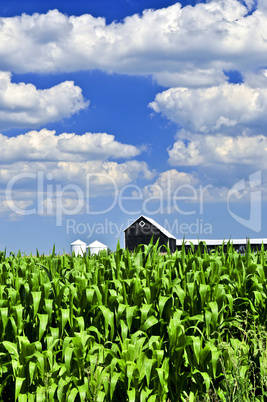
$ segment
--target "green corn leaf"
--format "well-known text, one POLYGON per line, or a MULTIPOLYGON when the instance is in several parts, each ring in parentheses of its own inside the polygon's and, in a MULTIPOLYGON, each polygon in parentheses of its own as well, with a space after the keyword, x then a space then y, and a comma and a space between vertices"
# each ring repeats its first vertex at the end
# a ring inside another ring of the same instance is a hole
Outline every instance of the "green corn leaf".
POLYGON ((233 314, 233 296, 231 294, 227 293, 228 294, 225 294, 226 299, 227 297, 227 304, 229 308, 230 312, 230 314, 233 314))
POLYGON ((36 363, 32 361, 30 361, 29 364, 29 372, 30 386, 33 382, 34 376, 36 368, 36 363))
POLYGON ((73 339, 73 337, 67 336, 64 338, 62 350, 62 357, 64 358, 66 348, 72 343, 73 339))
POLYGON ((86 401, 87 399, 87 388, 86 384, 81 384, 83 385, 77 386, 81 402, 82 401, 86 401))
POLYGON ((76 397, 78 393, 79 392, 77 388, 73 388, 69 394, 67 398, 67 401, 70 402, 75 402, 76 397))
POLYGON ((136 390, 134 389, 129 390, 127 391, 128 401, 131 402, 135 402, 136 400, 136 390))
POLYGON ((200 337, 191 336, 193 348, 194 354, 194 356, 198 365, 199 365, 200 361, 201 350, 202 342, 202 341, 200 337))
POLYGON ((64 356, 65 366, 67 370, 68 373, 71 373, 71 363, 73 352, 73 348, 72 348, 68 346, 67 346, 64 352, 64 356))
POLYGON ((159 303, 158 301, 159 310, 160 318, 161 320, 162 316, 165 305, 170 298, 170 296, 160 296, 159 298, 159 303))
POLYGON ((139 368, 139 372, 140 374, 139 378, 141 381, 144 376, 146 377, 147 384, 148 388, 150 384, 150 380, 152 372, 152 368, 154 364, 157 361, 154 359, 150 359, 145 356, 143 362, 141 363, 143 363, 141 368, 139 368))
POLYGON ((19 292, 11 287, 10 288, 9 287, 7 291, 8 293, 8 297, 10 300, 10 306, 15 306, 16 304, 17 299, 19 296, 19 292))
POLYGON ((3 326, 3 331, 4 333, 8 322, 9 317, 8 316, 8 307, 1 307, 0 310, 1 321, 3 326))
POLYGON ((111 340, 113 340, 114 334, 114 313, 104 306, 99 306, 100 310, 101 310, 104 317, 105 325, 105 338, 108 338, 109 330, 110 327, 110 336, 111 340))
POLYGON ((145 295, 146 300, 148 304, 151 303, 151 291, 150 287, 145 287, 144 286, 143 291, 145 295))
POLYGON ((200 365, 204 366, 205 361, 208 356, 210 352, 210 348, 208 343, 202 350, 201 348, 200 355, 200 365))
MULTIPOLYGON (((67 376, 65 374, 67 371, 67 369, 65 365, 61 365, 61 367, 58 373, 58 376, 63 378, 63 377, 67 376)), ((61 388, 58 388, 58 393, 60 389, 61 388)))
POLYGON ((264 304, 265 300, 266 300, 266 296, 264 297, 262 293, 263 292, 260 292, 256 290, 257 291, 253 291, 253 292, 255 299, 255 305, 258 306, 264 304))
MULTIPOLYGON (((59 379, 57 391, 57 396, 59 401, 63 401, 65 400, 64 389, 67 385, 68 384, 67 381, 65 381, 62 377, 59 379)), ((81 400, 83 400, 81 396, 80 394, 81 400)), ((84 395, 86 398, 86 393, 84 395)))
POLYGON ((118 326, 118 322, 119 323, 124 312, 127 306, 125 304, 121 303, 119 303, 119 304, 116 316, 115 319, 116 317, 116 322, 118 326))
POLYGON ((210 311, 206 310, 205 311, 205 321, 206 327, 205 325, 206 332, 209 337, 210 334, 210 327, 212 320, 212 313, 210 311))
POLYGON ((49 297, 52 293, 51 282, 53 281, 51 278, 51 280, 47 282, 42 284, 42 286, 43 296, 45 300, 49 300, 49 297))
POLYGON ((191 301, 192 302, 194 298, 195 284, 194 282, 190 283, 187 283, 187 287, 188 291, 191 301))
POLYGON ((155 350, 153 354, 157 363, 157 364, 158 369, 161 365, 164 357, 164 350, 155 350))
POLYGON ((150 316, 144 323, 141 327, 140 330, 145 332, 153 326, 157 324, 158 323, 158 319, 156 317, 152 316, 150 316))
POLYGON ((21 394, 21 392, 18 396, 18 402, 29 402, 29 399, 27 394, 21 394))
POLYGON ((12 328, 14 332, 15 336, 18 336, 19 335, 18 330, 18 326, 17 328, 16 322, 14 318, 14 316, 10 316, 9 319, 10 322, 12 326, 12 328))
POLYGON ((120 373, 114 371, 112 374, 110 381, 110 400, 112 400, 116 387, 121 375, 120 373))
POLYGON ((19 357, 18 352, 17 344, 13 343, 9 341, 3 341, 2 343, 5 348, 9 353, 11 355, 12 359, 14 358, 18 360, 19 357))
POLYGON ((185 291, 182 289, 180 285, 175 285, 177 286, 174 286, 173 290, 177 295, 182 307, 183 309, 184 307, 184 302, 186 295, 185 291))
POLYGON ((95 293, 97 297, 97 303, 100 305, 102 305, 102 296, 98 286, 96 285, 92 285, 92 287, 95 291, 95 293))
POLYGON ((201 299, 202 307, 203 309, 205 305, 208 300, 209 296, 210 286, 205 284, 202 284, 202 282, 199 286, 199 291, 201 299))
POLYGON ((79 329, 81 332, 84 331, 85 324, 84 319, 84 317, 80 316, 81 317, 76 317, 74 318, 78 325, 79 329))
POLYGON ((127 326, 123 320, 120 320, 121 332, 121 336, 123 343, 126 338, 127 338, 129 330, 128 326, 127 326))
POLYGON ((92 305, 93 303, 93 299, 95 292, 96 291, 92 288, 86 288, 84 292, 85 293, 83 299, 83 303, 84 307, 88 305, 92 305))
POLYGON ((209 342, 209 346, 211 351, 211 361, 213 373, 213 378, 216 378, 217 365, 219 361, 221 354, 221 353, 214 344, 210 343, 209 342))
POLYGON ((248 365, 243 365, 240 367, 239 374, 242 379, 246 380, 247 374, 249 370, 249 365, 247 364, 248 365))
POLYGON ((196 397, 195 399, 195 393, 192 391, 190 391, 189 395, 188 402, 195 402, 196 397))
POLYGON ((149 314, 149 312, 152 306, 152 304, 143 304, 140 309, 141 315, 141 326, 142 326, 145 320, 149 314))
POLYGON ((132 323, 134 315, 134 314, 137 308, 136 306, 127 306, 126 309, 126 319, 129 330, 130 333, 131 330, 132 323))
POLYGON ((37 387, 36 398, 36 402, 46 402, 47 398, 46 392, 46 388, 43 386, 39 386, 37 387))
POLYGON ((48 392, 49 402, 51 402, 55 401, 56 397, 55 399, 55 394, 57 389, 57 385, 54 381, 50 386, 49 384, 48 392))
POLYGON ((196 314, 198 315, 190 316, 188 319, 188 321, 194 321, 203 322, 204 320, 203 316, 200 314, 196 314))
POLYGON ((64 309, 66 308, 61 308, 61 334, 63 334, 64 329, 66 325, 69 320, 70 314, 70 309, 68 308, 64 309))
POLYGON ((150 394, 154 391, 150 389, 146 387, 146 388, 141 390, 140 398, 140 402, 146 402, 150 399, 148 399, 150 394))
POLYGON ((136 361, 138 354, 139 351, 137 346, 136 344, 129 344, 127 350, 127 360, 132 361, 136 361))
POLYGON ((48 322, 49 317, 48 314, 42 314, 38 313, 39 325, 39 334, 38 332, 39 340, 40 342, 45 332, 47 328, 48 322))
POLYGON ((33 301, 33 319, 37 314, 38 310, 42 295, 42 292, 40 291, 32 291, 31 293, 33 301))
POLYGON ((15 401, 17 401, 19 395, 24 382, 26 378, 24 378, 16 377, 15 386, 15 401))
POLYGON ((152 395, 148 398, 147 402, 157 402, 158 401, 157 397, 158 399, 158 395, 152 395))
POLYGON ((27 395, 27 402, 36 402, 35 397, 36 396, 32 393, 28 392, 27 395))
POLYGON ((209 302, 209 306, 211 310, 212 315, 211 318, 213 328, 216 328, 218 324, 218 306, 217 302, 209 302))
POLYGON ((50 322, 51 321, 54 309, 53 308, 53 300, 49 299, 44 299, 45 305, 45 310, 47 313, 49 317, 50 322))
POLYGON ((88 328, 88 332, 93 333, 95 333, 97 336, 99 344, 104 338, 102 334, 100 332, 97 327, 93 326, 91 326, 88 328))
POLYGON ((41 352, 37 351, 34 354, 34 355, 36 358, 36 364, 39 371, 42 379, 44 378, 45 374, 45 360, 44 356, 41 352))
POLYGON ((49 328, 51 335, 52 336, 54 341, 58 339, 59 339, 59 327, 57 327, 55 328, 50 326, 49 328))
POLYGON ((100 391, 98 389, 97 394, 96 402, 104 402, 106 394, 104 393, 106 392, 100 391))
POLYGON ((131 386, 132 378, 133 378, 135 369, 137 369, 137 364, 132 361, 127 361, 126 364, 126 369, 128 384, 128 390, 129 390, 131 386))
POLYGON ((166 397, 168 392, 168 381, 169 371, 169 367, 168 362, 169 364, 169 359, 167 358, 165 358, 163 364, 161 368, 156 368, 156 369, 158 376, 160 387, 160 395, 162 400, 165 400, 166 397))
POLYGON ((202 376, 203 380, 204 383, 206 388, 206 392, 208 392, 210 389, 211 384, 211 380, 208 374, 209 373, 198 371, 200 370, 195 369, 192 373, 193 375, 196 374, 200 374, 202 376))

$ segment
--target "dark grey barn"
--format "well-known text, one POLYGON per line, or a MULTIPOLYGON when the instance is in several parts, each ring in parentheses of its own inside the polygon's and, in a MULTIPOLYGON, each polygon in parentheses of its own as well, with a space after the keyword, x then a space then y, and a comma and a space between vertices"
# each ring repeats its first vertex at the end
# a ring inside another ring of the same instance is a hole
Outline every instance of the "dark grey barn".
MULTIPOLYGON (((171 252, 175 252, 176 246, 176 238, 164 228, 152 219, 142 215, 124 230, 125 234, 125 248, 130 251, 134 251, 140 244, 149 244, 153 236, 153 241, 154 245, 159 239, 159 246, 168 246, 171 252)), ((161 251, 165 251, 164 247, 161 251)))

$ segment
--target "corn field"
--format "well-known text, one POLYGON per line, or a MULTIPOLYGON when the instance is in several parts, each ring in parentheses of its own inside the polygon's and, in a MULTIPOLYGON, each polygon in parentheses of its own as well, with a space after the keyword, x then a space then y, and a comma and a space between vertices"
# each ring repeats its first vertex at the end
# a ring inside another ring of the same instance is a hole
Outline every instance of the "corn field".
POLYGON ((6 257, 5 252, 0 252, 0 401, 62 401, 167 402, 190 401, 267 401, 267 300, 267 252, 262 249, 254 253, 248 248, 245 255, 238 254, 228 242, 226 253, 221 246, 208 254, 205 244, 200 243, 197 249, 192 248, 186 253, 184 246, 181 251, 161 253, 156 245, 140 246, 134 254, 118 247, 114 253, 103 252, 93 256, 56 255, 54 249, 52 255, 23 256, 20 252, 6 257))

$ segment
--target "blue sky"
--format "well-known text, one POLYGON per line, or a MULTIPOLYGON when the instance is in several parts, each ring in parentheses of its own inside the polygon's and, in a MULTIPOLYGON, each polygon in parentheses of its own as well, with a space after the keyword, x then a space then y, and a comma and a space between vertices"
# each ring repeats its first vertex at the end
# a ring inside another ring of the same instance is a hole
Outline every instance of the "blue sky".
POLYGON ((263 0, 184 1, 180 2, 157 0, 136 1, 132 0, 76 2, 71 1, 21 2, 8 0, 0 3, 0 220, 0 249, 49 252, 55 242, 58 252, 70 251, 70 243, 79 238, 87 243, 99 240, 114 249, 118 240, 124 245, 123 229, 141 214, 150 216, 168 229, 178 238, 267 238, 265 226, 266 211, 267 97, 267 8, 263 0))

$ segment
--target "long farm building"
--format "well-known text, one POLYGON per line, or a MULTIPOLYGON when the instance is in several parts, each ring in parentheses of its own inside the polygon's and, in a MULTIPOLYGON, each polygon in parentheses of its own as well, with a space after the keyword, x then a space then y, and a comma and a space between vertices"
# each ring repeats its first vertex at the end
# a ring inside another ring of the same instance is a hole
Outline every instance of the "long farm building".
MULTIPOLYGON (((159 246, 165 246, 169 248, 172 253, 177 249, 180 250, 182 246, 183 242, 185 242, 185 247, 187 248, 191 247, 191 243, 196 247, 201 241, 206 243, 208 251, 224 244, 225 248, 228 241, 228 239, 177 239, 168 231, 154 220, 148 217, 142 215, 124 230, 125 236, 125 248, 132 252, 141 244, 149 244, 152 238, 154 244, 159 240, 159 246)), ((235 249, 236 250, 242 253, 246 250, 248 242, 247 238, 243 239, 229 239, 235 249)), ((258 239, 249 239, 250 245, 252 250, 259 250, 264 244, 264 249, 267 250, 267 238, 260 238, 258 239)))

